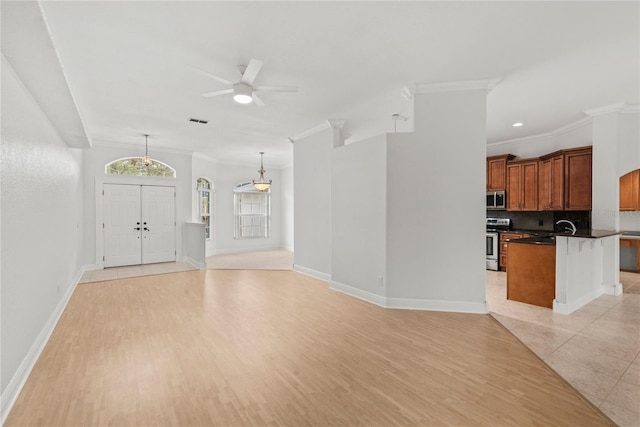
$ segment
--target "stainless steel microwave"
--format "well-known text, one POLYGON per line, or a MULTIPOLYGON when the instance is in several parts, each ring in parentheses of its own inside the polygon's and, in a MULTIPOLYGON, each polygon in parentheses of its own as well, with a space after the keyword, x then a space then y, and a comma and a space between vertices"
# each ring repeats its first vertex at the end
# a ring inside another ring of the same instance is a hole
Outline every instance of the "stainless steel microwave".
POLYGON ((499 191, 489 192, 486 193, 486 210, 506 210, 506 192, 503 190, 499 191))

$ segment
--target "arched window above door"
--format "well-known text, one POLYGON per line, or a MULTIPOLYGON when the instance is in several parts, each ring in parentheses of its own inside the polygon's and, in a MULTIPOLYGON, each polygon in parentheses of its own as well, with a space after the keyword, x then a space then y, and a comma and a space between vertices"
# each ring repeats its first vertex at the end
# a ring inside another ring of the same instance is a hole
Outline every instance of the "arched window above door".
POLYGON ((108 174, 120 175, 141 176, 171 177, 176 178, 176 170, 172 167, 164 163, 154 159, 151 159, 149 166, 145 166, 141 157, 128 157, 119 159, 105 165, 105 173, 108 174))

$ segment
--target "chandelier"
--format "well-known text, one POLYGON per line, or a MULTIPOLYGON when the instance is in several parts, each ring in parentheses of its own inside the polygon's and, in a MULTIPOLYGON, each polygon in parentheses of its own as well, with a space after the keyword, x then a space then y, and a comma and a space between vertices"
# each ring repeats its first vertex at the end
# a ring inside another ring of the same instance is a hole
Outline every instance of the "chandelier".
POLYGON ((260 175, 258 181, 254 180, 252 181, 255 188, 260 191, 265 191, 269 190, 272 180, 268 180, 268 182, 264 177, 264 173, 266 172, 263 167, 263 158, 264 152, 260 152, 261 156, 261 166, 259 171, 258 171, 260 175))
POLYGON ((142 162, 144 166, 144 167, 148 167, 150 165, 151 161, 151 160, 148 154, 148 134, 144 134, 145 138, 145 154, 143 158, 142 156, 142 162))

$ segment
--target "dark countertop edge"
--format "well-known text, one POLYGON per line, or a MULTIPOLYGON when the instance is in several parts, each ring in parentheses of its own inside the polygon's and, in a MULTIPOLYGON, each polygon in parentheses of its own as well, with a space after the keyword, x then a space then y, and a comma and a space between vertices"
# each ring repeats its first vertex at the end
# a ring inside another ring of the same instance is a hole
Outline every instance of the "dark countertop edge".
POLYGON ((509 240, 509 243, 530 244, 549 246, 555 246, 555 240, 550 239, 549 236, 545 237, 537 236, 532 237, 524 238, 509 240))
POLYGON ((512 230, 496 230, 496 232, 503 233, 527 234, 538 235, 549 235, 553 234, 553 231, 545 230, 534 230, 518 229, 514 229, 512 230))
POLYGON ((619 235, 623 233, 622 231, 606 230, 602 230, 592 229, 589 234, 577 233, 574 235, 559 233, 554 234, 557 236, 563 236, 577 238, 601 238, 608 237, 616 235, 619 235))

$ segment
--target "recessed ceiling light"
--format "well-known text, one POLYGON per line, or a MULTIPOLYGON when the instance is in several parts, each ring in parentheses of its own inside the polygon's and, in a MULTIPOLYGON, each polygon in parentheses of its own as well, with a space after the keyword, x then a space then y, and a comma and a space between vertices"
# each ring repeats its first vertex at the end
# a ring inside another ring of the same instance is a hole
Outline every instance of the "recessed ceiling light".
POLYGON ((512 126, 515 127, 519 127, 523 126, 523 123, 521 122, 515 122, 517 123, 513 123, 512 126))

